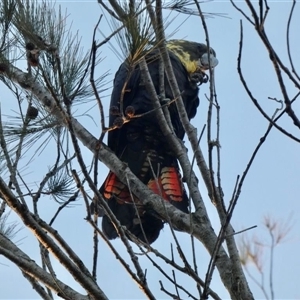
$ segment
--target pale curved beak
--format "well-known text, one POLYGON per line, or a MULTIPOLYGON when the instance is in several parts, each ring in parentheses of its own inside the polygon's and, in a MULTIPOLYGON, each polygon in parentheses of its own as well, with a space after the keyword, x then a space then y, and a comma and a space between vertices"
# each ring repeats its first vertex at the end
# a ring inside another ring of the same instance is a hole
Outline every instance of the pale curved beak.
POLYGON ((216 67, 218 64, 218 60, 211 52, 210 55, 210 64, 209 64, 208 53, 204 53, 201 57, 200 61, 201 65, 201 67, 205 69, 209 69, 209 66, 212 68, 216 67))

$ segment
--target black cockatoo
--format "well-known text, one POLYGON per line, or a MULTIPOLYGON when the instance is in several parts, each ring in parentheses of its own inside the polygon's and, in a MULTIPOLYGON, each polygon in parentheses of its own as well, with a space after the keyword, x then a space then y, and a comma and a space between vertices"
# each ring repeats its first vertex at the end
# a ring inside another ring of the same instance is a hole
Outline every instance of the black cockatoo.
MULTIPOLYGON (((110 106, 110 113, 109 126, 114 129, 108 132, 108 146, 131 170, 137 177, 155 193, 184 212, 188 213, 188 198, 183 185, 176 157, 164 136, 157 121, 155 112, 153 110, 153 100, 148 93, 138 65, 131 71, 126 61, 120 67, 115 76, 110 106), (124 122, 124 116, 127 117, 128 122, 124 122), (124 111, 120 115, 120 109, 124 111)), ((127 186, 118 179, 114 173, 110 172, 102 186, 100 191, 117 218, 130 232, 142 241, 150 244, 156 240, 164 223, 155 212, 144 206, 142 200, 131 194, 127 186)), ((209 68, 208 57, 208 49, 206 45, 183 40, 170 40, 167 44, 170 59, 187 114, 190 119, 194 117, 199 104, 198 91, 198 84, 205 81, 205 71, 209 68)), ((151 77, 157 93, 159 96, 159 53, 156 48, 146 54, 146 60, 151 77)), ((172 102, 168 107, 173 129, 178 138, 182 140, 185 133, 177 112, 176 103, 172 102)), ((109 239, 115 239, 118 235, 114 226, 107 215, 103 215, 102 230, 109 239)), ((174 99, 167 77, 164 77, 165 99, 174 99)), ((215 67, 218 63, 214 49, 210 49, 210 66, 215 67)))

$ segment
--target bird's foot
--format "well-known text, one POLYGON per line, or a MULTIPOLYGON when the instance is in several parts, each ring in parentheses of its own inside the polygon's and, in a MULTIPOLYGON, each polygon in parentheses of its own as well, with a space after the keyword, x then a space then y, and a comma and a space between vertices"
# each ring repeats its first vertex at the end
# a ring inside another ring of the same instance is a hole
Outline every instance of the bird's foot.
POLYGON ((201 85, 203 83, 207 83, 209 79, 208 75, 206 73, 200 72, 196 72, 191 75, 191 81, 192 83, 196 83, 197 85, 201 85))

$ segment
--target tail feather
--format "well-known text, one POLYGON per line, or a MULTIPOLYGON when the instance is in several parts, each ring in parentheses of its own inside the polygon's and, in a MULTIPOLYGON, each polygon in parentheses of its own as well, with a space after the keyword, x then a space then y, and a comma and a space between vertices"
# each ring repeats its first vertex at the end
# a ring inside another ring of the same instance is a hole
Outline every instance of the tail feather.
MULTIPOLYGON (((108 204, 121 224, 121 225, 126 227, 131 233, 146 243, 151 243, 155 241, 158 236, 160 231, 163 227, 163 222, 155 212, 149 211, 136 196, 131 193, 126 185, 122 183, 114 173, 110 172, 107 177, 101 189, 101 191, 108 204)), ((186 194, 178 167, 174 166, 162 167, 157 178, 152 178, 146 183, 148 188, 156 194, 161 196, 164 200, 171 203, 176 207, 186 213, 188 212, 188 198, 186 194)), ((116 230, 109 218, 105 215, 102 222, 102 229, 108 238, 113 239, 117 237, 118 235, 116 230)))
POLYGON ((150 180, 147 185, 149 189, 150 189, 155 193, 161 196, 165 200, 171 203, 176 207, 184 212, 188 213, 188 200, 182 181, 181 176, 177 167, 163 167, 158 178, 150 180))
POLYGON ((110 172, 107 177, 103 185, 103 189, 102 191, 104 198, 108 200, 114 197, 116 198, 118 202, 122 204, 123 203, 132 202, 132 198, 128 189, 126 185, 122 183, 119 179, 114 173, 110 172))

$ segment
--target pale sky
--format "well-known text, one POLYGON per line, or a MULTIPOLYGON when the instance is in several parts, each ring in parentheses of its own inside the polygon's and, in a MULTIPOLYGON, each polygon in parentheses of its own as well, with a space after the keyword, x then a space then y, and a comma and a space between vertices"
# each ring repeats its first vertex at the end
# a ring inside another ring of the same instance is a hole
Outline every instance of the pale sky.
MULTIPOLYGON (((237 231, 255 225, 259 226, 249 233, 268 240, 262 222, 264 216, 269 215, 281 220, 291 220, 292 229, 288 240, 275 250, 274 285, 276 299, 300 299, 298 283, 300 276, 300 242, 299 238, 300 218, 300 166, 299 145, 273 129, 259 152, 246 180, 238 203, 233 216, 232 224, 237 231)), ((217 17, 207 19, 211 46, 215 49, 219 63, 215 73, 218 100, 221 107, 221 166, 223 190, 227 206, 233 191, 237 175, 242 174, 257 144, 266 131, 268 123, 258 111, 247 95, 239 79, 237 72, 237 57, 238 53, 241 16, 227 0, 209 2, 202 5, 204 12, 227 14, 227 18, 217 17)), ((267 97, 282 98, 267 51, 250 25, 243 18, 244 34, 244 43, 242 64, 244 75, 253 94, 270 115, 279 106, 267 97)), ((110 299, 144 299, 143 295, 114 257, 102 240, 99 247, 98 283, 110 299)), ((77 206, 64 210, 53 225, 71 245, 88 267, 92 267, 92 229, 84 219, 86 213, 83 201, 78 201, 77 206)), ((69 14, 68 20, 74 33, 78 30, 82 40, 82 45, 86 51, 90 48, 93 30, 101 12, 100 8, 96 1, 57 1, 69 14)), ((267 33, 277 52, 285 64, 289 67, 286 48, 286 27, 291 1, 269 1, 270 10, 266 25, 267 33)), ((37 295, 15 266, 0 256, 0 299, 38 299, 37 295)), ((167 35, 177 30, 172 38, 183 38, 199 42, 206 42, 200 18, 172 13, 168 20, 174 19, 166 31, 167 35)), ((100 75, 109 70, 108 87, 111 87, 111 81, 121 62, 112 49, 111 45, 107 44, 103 47, 101 56, 103 60, 96 71, 100 75)), ((76 114, 80 122, 95 136, 99 136, 101 127, 97 125, 87 116, 80 116, 86 109, 88 115, 92 116, 97 124, 99 120, 98 108, 91 109, 93 104, 89 104, 78 106, 76 114)), ((300 71, 300 43, 299 39, 300 17, 300 8, 296 6, 290 39, 295 67, 300 71)), ((155 293, 157 299, 168 299, 161 291, 158 281, 165 278, 143 257, 139 257, 142 267, 147 270, 148 283, 155 293)), ((47 169, 45 156, 50 163, 52 156, 50 144, 43 154, 36 157, 34 162, 35 170, 28 175, 29 181, 38 183, 47 169)), ((38 262, 40 261, 37 243, 28 230, 24 229, 17 235, 19 239, 25 238, 19 243, 22 250, 28 253, 38 262)), ((192 124, 201 130, 205 123, 208 103, 204 95, 209 93, 209 85, 202 85, 199 94, 201 101, 196 118, 192 120, 192 124)), ((197 255, 200 278, 205 278, 209 257, 202 244, 197 242, 197 255)), ((168 256, 170 252, 170 244, 169 229, 166 225, 160 236, 153 246, 168 256)), ((216 232, 219 228, 219 221, 201 180, 199 185, 216 232)), ((53 264, 60 279, 80 292, 84 292, 60 266, 53 258, 53 264)), ((14 103, 11 94, 0 94, 1 110, 3 114, 13 114, 14 103)), ((221 283, 216 270, 211 287, 223 299, 228 299, 228 295, 221 283)), ((45 196, 45 209, 43 217, 46 221, 50 220, 57 208, 57 204, 45 196)), ((288 117, 283 117, 279 124, 299 137, 300 135, 288 117)), ((187 277, 178 275, 178 279, 187 289, 196 294, 194 282, 187 277)), ((191 252, 189 237, 185 234, 179 234, 185 252, 188 256, 191 252)), ((264 299, 263 294, 249 278, 249 283, 255 299, 264 299)), ((104 18, 99 27, 104 35, 108 35, 111 31, 104 18)), ((108 117, 109 89, 101 95, 108 117)), ((108 171, 104 165, 99 173, 99 183, 103 182, 108 171)), ((118 239, 112 242, 126 257, 126 251, 118 239)), ((297 92, 291 84, 286 84, 291 99, 297 92)), ((82 151, 89 162, 92 158, 91 154, 82 147, 82 151)), ((200 144, 206 156, 205 138, 200 144)), ((300 115, 299 103, 293 109, 300 115)), ((237 1, 240 8, 246 8, 242 1, 237 1)), ((97 39, 102 40, 100 32, 97 39)), ((113 45, 118 49, 115 39, 113 45)), ((268 267, 268 255, 265 262, 268 267)), ((1 91, 4 86, 0 84, 1 91)), ((251 15, 247 8, 247 14, 251 15)))

